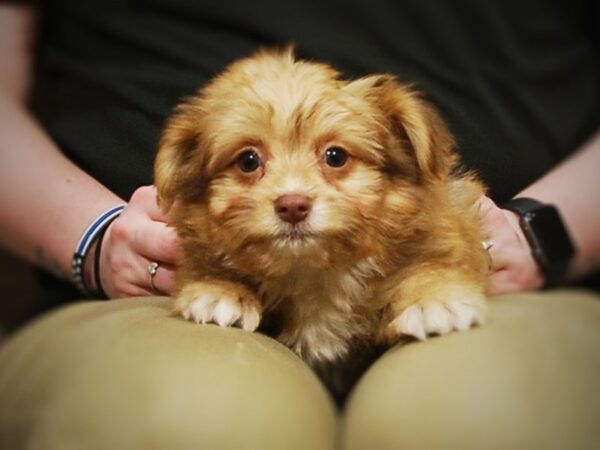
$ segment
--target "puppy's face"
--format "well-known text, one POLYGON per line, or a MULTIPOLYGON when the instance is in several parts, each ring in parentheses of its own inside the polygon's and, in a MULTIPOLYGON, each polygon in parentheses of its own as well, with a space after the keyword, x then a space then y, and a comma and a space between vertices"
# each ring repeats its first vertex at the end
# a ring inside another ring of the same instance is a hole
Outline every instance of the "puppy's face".
POLYGON ((168 211, 186 246, 194 244, 225 259, 236 269, 266 275, 276 275, 294 264, 328 267, 382 254, 392 234, 395 239, 410 233, 410 219, 419 207, 419 192, 436 180, 446 176, 452 165, 451 138, 435 113, 410 90, 397 84, 390 76, 374 76, 351 82, 342 81, 337 72, 325 65, 296 61, 290 52, 263 52, 233 65, 195 97, 179 107, 165 129, 156 162, 156 182, 162 207, 168 211))

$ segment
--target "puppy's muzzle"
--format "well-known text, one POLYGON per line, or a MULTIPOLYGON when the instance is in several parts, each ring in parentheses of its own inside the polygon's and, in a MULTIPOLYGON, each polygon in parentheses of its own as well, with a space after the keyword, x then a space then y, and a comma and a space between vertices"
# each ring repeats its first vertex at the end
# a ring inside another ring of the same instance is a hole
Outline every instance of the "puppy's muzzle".
POLYGON ((274 201, 274 208, 276 213, 281 220, 293 224, 299 223, 305 220, 308 216, 312 207, 312 201, 306 196, 302 194, 287 194, 281 196, 274 201))

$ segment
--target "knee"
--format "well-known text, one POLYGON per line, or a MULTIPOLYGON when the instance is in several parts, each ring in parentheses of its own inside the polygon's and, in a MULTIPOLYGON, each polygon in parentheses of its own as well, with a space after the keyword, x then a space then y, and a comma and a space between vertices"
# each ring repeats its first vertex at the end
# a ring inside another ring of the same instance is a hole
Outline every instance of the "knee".
POLYGON ((600 418, 600 399, 597 394, 597 381, 600 377, 600 298, 589 294, 566 292, 515 296, 492 300, 489 323, 481 328, 392 349, 370 369, 353 393, 346 412, 343 436, 348 449, 408 449, 555 448, 593 448, 600 439, 597 423, 600 418))
POLYGON ((207 448, 216 449, 261 448, 332 449, 335 436, 336 417, 330 399, 311 371, 297 358, 276 342, 259 334, 210 326, 198 326, 171 317, 163 300, 147 301, 135 300, 139 303, 124 301, 79 306, 52 315, 12 339, 0 353, 0 383, 0 448, 58 448, 166 449, 207 448))

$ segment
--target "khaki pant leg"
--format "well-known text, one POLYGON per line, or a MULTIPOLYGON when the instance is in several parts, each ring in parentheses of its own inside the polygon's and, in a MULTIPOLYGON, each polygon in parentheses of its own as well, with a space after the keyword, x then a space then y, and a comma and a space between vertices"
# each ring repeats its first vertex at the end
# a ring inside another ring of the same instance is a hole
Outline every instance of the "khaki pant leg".
POLYGON ((259 334, 209 325, 200 326, 169 315, 168 298, 154 298, 82 303, 54 312, 22 330, 0 347, 0 449, 82 450, 223 449, 331 450, 335 444, 337 420, 334 407, 327 393, 310 370, 293 354, 275 341, 259 334))
POLYGON ((600 296, 575 290, 544 293, 508 296, 491 300, 490 322, 481 328, 393 348, 371 367, 355 390, 346 409, 343 434, 346 449, 356 450, 501 449, 562 449, 567 450, 600 448, 600 296))

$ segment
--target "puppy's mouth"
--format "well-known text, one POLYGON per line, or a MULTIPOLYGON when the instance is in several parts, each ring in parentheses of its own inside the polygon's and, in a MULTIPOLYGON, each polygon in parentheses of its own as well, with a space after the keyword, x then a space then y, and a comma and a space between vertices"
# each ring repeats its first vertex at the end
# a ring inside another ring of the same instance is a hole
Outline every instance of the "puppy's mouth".
POLYGON ((286 240, 294 242, 300 242, 305 241, 310 239, 314 239, 315 235, 314 233, 294 227, 295 228, 276 234, 275 238, 279 240, 286 240))
POLYGON ((274 235, 275 242, 280 245, 302 246, 311 244, 315 242, 317 235, 315 232, 308 229, 306 227, 294 225, 295 226, 286 227, 274 235))

